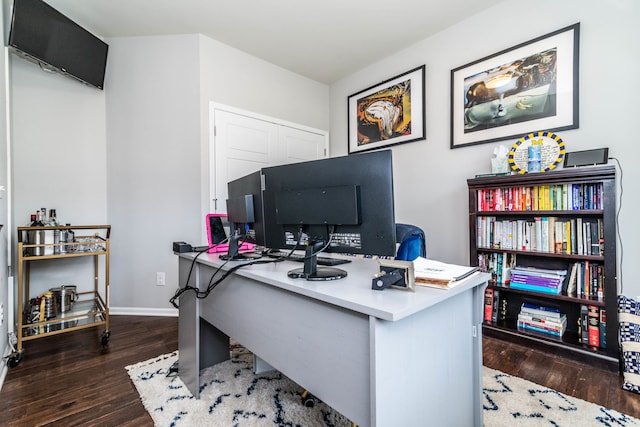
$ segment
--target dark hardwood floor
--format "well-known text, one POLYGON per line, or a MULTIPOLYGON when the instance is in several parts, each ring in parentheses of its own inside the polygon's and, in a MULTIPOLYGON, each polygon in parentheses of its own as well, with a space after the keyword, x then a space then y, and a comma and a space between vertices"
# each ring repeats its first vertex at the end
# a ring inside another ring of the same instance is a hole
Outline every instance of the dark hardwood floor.
POLYGON ((0 394, 0 426, 37 426, 41 425, 66 426, 153 426, 152 420, 140 402, 139 396, 124 367, 156 356, 174 351, 178 348, 178 318, 143 317, 139 316, 110 316, 111 338, 105 351, 100 342, 103 328, 97 327, 25 342, 23 359, 18 366, 9 370, 0 394))
MULTIPOLYGON (((111 339, 107 349, 103 351, 100 341, 102 330, 94 328, 26 342, 23 360, 18 366, 9 370, 0 394, 0 426, 36 426, 41 425, 64 426, 153 426, 152 421, 140 402, 139 397, 125 370, 125 366, 176 350, 178 346, 177 318, 142 317, 138 316, 111 316, 111 339)), ((490 338, 483 338, 484 365, 550 387, 564 393, 640 418, 640 396, 620 390, 621 377, 617 374, 569 360, 540 353, 536 351, 490 338)))

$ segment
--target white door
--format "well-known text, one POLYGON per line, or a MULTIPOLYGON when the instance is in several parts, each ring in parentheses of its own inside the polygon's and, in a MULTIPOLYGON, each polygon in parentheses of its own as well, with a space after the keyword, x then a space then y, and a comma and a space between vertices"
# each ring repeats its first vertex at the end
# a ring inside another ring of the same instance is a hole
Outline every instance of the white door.
POLYGON ((213 183, 212 187, 213 191, 211 212, 221 213, 226 212, 227 183, 274 163, 277 157, 277 128, 271 123, 220 110, 214 110, 214 122, 213 143, 211 147, 213 155, 212 169, 213 183))
POLYGON ((286 126, 279 126, 278 133, 278 147, 281 151, 280 153, 279 164, 285 164, 318 159, 327 157, 326 136, 295 128, 286 126))
POLYGON ((314 160, 328 156, 328 136, 326 132, 307 128, 284 122, 212 104, 211 109, 211 122, 212 126, 210 150, 212 157, 210 164, 211 193, 210 202, 210 212, 226 213, 227 183, 265 167, 308 160, 314 160))

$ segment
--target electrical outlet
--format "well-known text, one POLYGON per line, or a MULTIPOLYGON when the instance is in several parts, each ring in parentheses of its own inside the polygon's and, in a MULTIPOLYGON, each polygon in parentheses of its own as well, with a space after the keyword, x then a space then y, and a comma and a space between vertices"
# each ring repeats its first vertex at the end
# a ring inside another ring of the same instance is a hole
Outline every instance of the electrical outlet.
POLYGON ((159 286, 164 286, 165 284, 165 273, 163 272, 157 272, 156 275, 156 285, 159 286))
POLYGON ((0 304, 0 326, 2 326, 4 321, 4 306, 1 302, 0 304))

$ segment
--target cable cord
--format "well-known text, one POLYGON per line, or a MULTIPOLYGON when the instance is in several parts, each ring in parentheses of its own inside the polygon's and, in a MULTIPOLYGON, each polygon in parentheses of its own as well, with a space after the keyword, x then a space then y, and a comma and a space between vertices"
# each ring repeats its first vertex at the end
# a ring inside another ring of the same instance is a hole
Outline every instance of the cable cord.
MULTIPOLYGON (((197 255, 193 258, 186 282, 184 287, 177 289, 174 295, 170 300, 171 304, 176 308, 179 308, 179 304, 176 301, 182 294, 188 291, 193 291, 197 299, 204 299, 212 292, 215 287, 225 280, 229 275, 241 268, 253 265, 274 263, 281 262, 285 260, 292 255, 295 250, 298 249, 301 244, 303 230, 301 224, 298 231, 298 240, 294 246, 287 255, 278 258, 266 259, 258 259, 248 262, 236 265, 227 270, 216 280, 214 280, 229 260, 226 261, 217 268, 211 276, 206 290, 200 292, 199 288, 188 285, 197 259, 201 254, 216 246, 214 245, 204 250, 198 251, 197 255)), ((321 249, 304 258, 311 258, 326 249, 331 243, 333 239, 333 226, 328 239, 328 241, 321 249)), ((242 240, 241 245, 246 241, 242 240)), ((221 244, 229 239, 225 239, 221 244)))
MULTIPOLYGON (((329 238, 326 244, 320 249, 310 255, 304 257, 303 259, 309 259, 317 255, 329 247, 333 240, 333 235, 335 231, 335 226, 327 226, 327 230, 328 232, 329 238), (329 230, 329 227, 331 227, 331 230, 329 230)), ((301 241, 302 231, 302 227, 300 227, 299 230, 299 237, 298 241, 296 245, 296 248, 300 245, 301 241)), ((292 253, 295 248, 290 252, 292 253)))
MULTIPOLYGON (((217 268, 211 276, 207 288, 202 291, 199 288, 188 285, 197 259, 201 254, 216 246, 216 245, 198 252, 192 260, 191 266, 184 287, 177 289, 174 295, 170 300, 171 304, 176 308, 180 308, 177 300, 182 294, 188 291, 192 291, 198 299, 205 299, 215 287, 223 281, 231 274, 241 268, 252 265, 274 263, 285 261, 285 257, 274 259, 262 260, 264 259, 258 259, 248 262, 236 265, 225 271, 224 274, 214 281, 215 278, 230 260, 226 261, 217 268)), ((241 240, 240 246, 245 243, 245 240, 241 240)), ((220 244, 225 241, 218 243, 220 244)))
POLYGON ((619 198, 618 196, 619 201, 616 212, 615 223, 616 221, 616 229, 618 240, 620 243, 620 259, 618 276, 619 278, 618 282, 619 284, 619 293, 623 296, 623 258, 624 252, 622 238, 620 229, 619 220, 620 215, 622 206, 623 194, 623 171, 620 162, 617 158, 613 157, 608 158, 616 161, 620 175, 619 183, 620 189, 619 198))
POLYGON ((203 253, 207 252, 207 251, 216 247, 221 244, 228 242, 229 238, 227 237, 222 241, 197 252, 197 255, 193 258, 184 288, 178 288, 174 294, 174 295, 170 300, 171 304, 176 308, 179 308, 176 302, 175 302, 178 297, 188 289, 193 289, 197 291, 199 289, 188 286, 197 258, 203 253))

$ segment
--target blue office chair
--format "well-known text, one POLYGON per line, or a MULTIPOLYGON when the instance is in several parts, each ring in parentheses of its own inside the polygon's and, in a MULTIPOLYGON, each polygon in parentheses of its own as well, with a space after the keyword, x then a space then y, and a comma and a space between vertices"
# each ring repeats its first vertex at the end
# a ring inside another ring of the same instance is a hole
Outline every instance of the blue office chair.
POLYGON ((426 258, 426 239, 424 231, 419 227, 412 225, 397 223, 396 226, 396 242, 399 243, 395 259, 397 260, 412 261, 420 256, 426 258))

